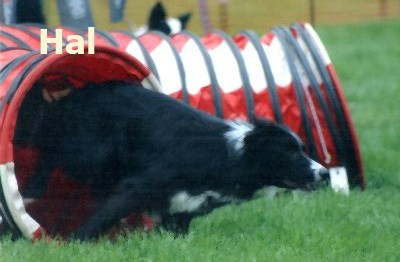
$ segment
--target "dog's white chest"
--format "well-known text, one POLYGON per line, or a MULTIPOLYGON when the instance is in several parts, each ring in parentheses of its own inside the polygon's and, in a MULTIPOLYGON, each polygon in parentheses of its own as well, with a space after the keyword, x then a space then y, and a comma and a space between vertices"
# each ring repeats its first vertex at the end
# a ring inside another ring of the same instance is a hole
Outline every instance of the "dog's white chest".
POLYGON ((220 193, 213 191, 207 191, 201 194, 197 195, 191 195, 184 191, 180 191, 171 197, 170 201, 169 214, 184 213, 191 213, 199 210, 203 207, 208 204, 209 200, 210 201, 222 203, 233 201, 231 197, 223 197, 220 193))

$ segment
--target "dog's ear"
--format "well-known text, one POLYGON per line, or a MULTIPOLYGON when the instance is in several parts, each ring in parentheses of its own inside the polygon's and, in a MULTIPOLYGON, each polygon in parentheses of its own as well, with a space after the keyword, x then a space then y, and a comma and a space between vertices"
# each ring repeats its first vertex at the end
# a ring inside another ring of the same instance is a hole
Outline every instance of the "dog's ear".
POLYGON ((190 19, 192 14, 189 12, 182 14, 179 16, 178 15, 178 19, 181 23, 181 26, 182 30, 186 29, 188 23, 190 19))
POLYGON ((148 19, 148 23, 151 28, 151 25, 159 24, 161 21, 165 21, 167 17, 167 14, 165 9, 162 3, 161 2, 157 2, 153 7, 151 11, 150 15, 148 19))
POLYGON ((150 15, 148 22, 148 28, 149 30, 153 30, 160 31, 166 34, 170 34, 171 30, 168 25, 166 21, 167 19, 167 14, 165 9, 162 3, 161 2, 157 2, 155 6, 153 8, 150 15))
POLYGON ((286 126, 276 123, 270 120, 257 118, 253 121, 254 127, 255 125, 254 133, 261 134, 262 134, 267 137, 274 137, 279 136, 279 137, 287 133, 290 130, 286 126))
POLYGON ((253 123, 255 127, 262 128, 269 128, 274 126, 275 125, 272 121, 265 118, 255 118, 253 123))

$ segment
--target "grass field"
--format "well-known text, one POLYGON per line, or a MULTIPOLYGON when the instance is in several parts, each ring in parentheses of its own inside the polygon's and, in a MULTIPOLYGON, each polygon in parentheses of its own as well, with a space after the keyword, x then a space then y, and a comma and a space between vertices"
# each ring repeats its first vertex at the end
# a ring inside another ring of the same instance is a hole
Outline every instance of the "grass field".
POLYGON ((0 239, 0 261, 167 261, 380 261, 400 261, 400 103, 400 20, 393 20, 380 23, 367 23, 356 25, 321 27, 317 29, 335 64, 342 81, 359 137, 364 161, 368 185, 365 193, 355 188, 349 197, 334 194, 329 188, 306 196, 283 195, 273 200, 258 199, 238 206, 228 206, 217 210, 207 216, 193 220, 189 235, 176 238, 165 232, 144 234, 140 233, 132 234, 115 242, 101 241, 94 243, 76 243, 61 244, 54 242, 42 242, 32 243, 26 239, 13 242, 7 237, 0 239))

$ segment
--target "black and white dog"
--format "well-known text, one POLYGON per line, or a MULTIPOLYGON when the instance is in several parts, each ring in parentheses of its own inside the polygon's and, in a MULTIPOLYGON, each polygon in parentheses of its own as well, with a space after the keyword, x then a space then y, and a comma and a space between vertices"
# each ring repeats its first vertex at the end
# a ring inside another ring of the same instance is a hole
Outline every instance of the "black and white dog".
POLYGON ((43 99, 42 90, 37 86, 31 90, 20 110, 15 139, 16 144, 30 137, 24 125, 33 123, 39 114, 43 124, 37 130, 40 135, 36 141, 40 147, 41 155, 37 168, 30 182, 22 191, 24 197, 37 198, 45 191, 52 170, 57 166, 62 167, 67 177, 75 182, 88 184, 99 204, 93 214, 75 232, 74 237, 81 239, 96 237, 129 214, 150 211, 160 214, 165 228, 183 232, 187 230, 191 219, 195 216, 206 214, 217 207, 250 199, 257 190, 270 185, 308 190, 315 189, 327 174, 327 170, 306 155, 301 140, 286 127, 259 119, 253 124, 240 121, 225 121, 199 111, 165 95, 142 88, 139 83, 108 82, 100 84, 89 84, 50 104, 43 99))
POLYGON ((139 36, 149 31, 153 30, 162 32, 168 35, 172 35, 186 29, 188 23, 191 17, 191 13, 188 12, 181 14, 177 17, 169 17, 166 10, 164 6, 161 2, 157 2, 152 8, 149 16, 147 21, 147 25, 145 25, 135 30, 134 34, 139 36))

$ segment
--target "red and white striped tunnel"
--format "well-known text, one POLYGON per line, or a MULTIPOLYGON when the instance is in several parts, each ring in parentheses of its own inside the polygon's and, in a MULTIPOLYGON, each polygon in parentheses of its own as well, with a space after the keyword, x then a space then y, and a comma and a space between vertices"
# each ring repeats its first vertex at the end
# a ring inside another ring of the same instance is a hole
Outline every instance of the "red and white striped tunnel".
POLYGON ((294 24, 289 28, 276 28, 259 38, 254 32, 244 31, 230 38, 223 32, 214 32, 201 38, 189 32, 181 32, 170 37, 158 32, 149 32, 127 43, 128 36, 120 32, 112 32, 111 34, 123 49, 148 66, 160 80, 162 92, 185 102, 195 107, 220 117, 231 119, 240 118, 251 121, 255 117, 264 117, 287 125, 302 137, 312 158, 329 167, 345 166, 351 185, 358 185, 364 190, 365 180, 358 142, 344 95, 334 68, 324 47, 317 34, 308 23, 303 24, 294 24))
MULTIPOLYGON (((0 168, 0 215, 1 219, 0 232, 9 231, 16 237, 21 235, 28 238, 35 239, 41 238, 46 232, 52 236, 57 235, 65 236, 74 230, 88 213, 91 199, 89 190, 82 186, 77 185, 65 179, 60 169, 54 169, 49 187, 43 197, 31 203, 25 203, 19 192, 19 188, 23 188, 28 180, 34 169, 39 153, 38 149, 27 145, 13 143, 14 133, 19 109, 24 100, 25 96, 35 82, 40 81, 49 88, 45 91, 55 94, 63 90, 54 90, 50 87, 59 86, 66 77, 77 89, 87 82, 103 82, 108 80, 141 81, 146 88, 159 89, 159 83, 150 71, 136 59, 124 52, 115 48, 104 46, 95 48, 95 55, 71 55, 64 53, 58 56, 52 51, 47 55, 41 55, 36 51, 20 48, 5 48, 0 51, 0 168)), ((132 223, 144 226, 151 226, 150 222, 144 217, 130 217, 132 223), (132 219, 140 219, 133 222, 132 219)))
MULTIPOLYGON (((171 37, 158 32, 149 32, 139 37, 135 37, 125 32, 105 32, 96 30, 96 45, 107 45, 118 46, 147 66, 160 81, 162 86, 151 86, 202 110, 224 118, 239 118, 251 120, 255 117, 264 117, 287 125, 302 137, 306 144, 310 156, 329 167, 345 166, 351 183, 365 189, 365 180, 357 138, 340 84, 333 66, 323 45, 317 34, 309 24, 293 24, 291 28, 276 28, 260 38, 252 32, 244 31, 231 38, 222 32, 215 32, 201 38, 189 32, 181 32, 171 37)), ((12 30, 26 30, 37 35, 34 40, 24 39, 23 42, 30 44, 30 48, 37 49, 38 26, 32 25, 3 27, 12 35, 12 30)), ((61 212, 49 209, 46 203, 42 202, 42 207, 31 208, 40 218, 48 214, 57 214, 61 212)), ((57 233, 65 235, 73 229, 77 222, 64 223, 58 222, 57 233)), ((62 28, 64 40, 71 34, 85 35, 87 33, 71 28, 62 28)), ((55 219, 47 219, 47 228, 55 228, 55 219)), ((5 46, 19 46, 2 40, 2 33, 0 41, 5 46)), ((18 40, 23 35, 20 31, 16 36, 18 40)), ((55 34, 50 28, 49 35, 55 34)), ((26 167, 27 173, 32 168, 26 167)), ((35 151, 29 151, 33 156, 35 151)))

